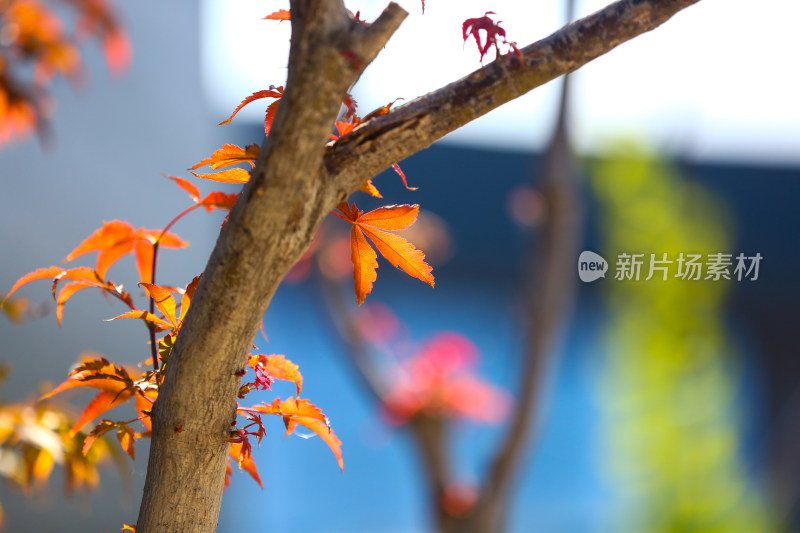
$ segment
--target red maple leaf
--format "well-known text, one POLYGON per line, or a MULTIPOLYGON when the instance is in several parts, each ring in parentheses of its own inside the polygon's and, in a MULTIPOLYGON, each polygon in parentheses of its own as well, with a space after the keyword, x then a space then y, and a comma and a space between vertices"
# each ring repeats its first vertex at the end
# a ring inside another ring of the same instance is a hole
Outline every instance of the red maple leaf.
POLYGON ((494 21, 487 15, 494 15, 495 13, 491 11, 487 11, 483 17, 466 19, 462 25, 462 35, 465 43, 470 35, 474 38, 480 53, 480 61, 482 62, 490 47, 494 46, 499 57, 500 54, 499 44, 503 44, 507 45, 519 55, 521 54, 515 43, 507 41, 505 30, 499 25, 502 21, 494 21), (485 42, 482 45, 480 33, 482 29, 486 34, 485 42))
POLYGON ((294 364, 283 355, 275 354, 270 355, 258 354, 251 356, 248 360, 248 365, 256 371, 256 384, 258 389, 259 381, 259 372, 261 372, 263 385, 271 385, 273 380, 291 381, 295 384, 298 396, 301 392, 303 384, 303 378, 299 371, 298 365, 294 364))
POLYGON ((386 413, 391 421, 402 424, 419 412, 423 411, 433 416, 464 417, 483 422, 492 422, 502 419, 506 414, 510 403, 507 393, 486 382, 475 373, 478 351, 474 344, 465 337, 456 333, 441 333, 422 346, 414 356, 404 362, 393 382, 393 387, 383 399, 386 413))

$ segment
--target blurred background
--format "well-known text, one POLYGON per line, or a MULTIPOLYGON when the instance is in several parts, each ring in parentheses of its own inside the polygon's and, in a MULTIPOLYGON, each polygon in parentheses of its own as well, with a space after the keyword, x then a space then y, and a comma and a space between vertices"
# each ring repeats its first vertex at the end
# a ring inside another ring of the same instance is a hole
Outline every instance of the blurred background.
MULTIPOLYGON (((565 118, 557 130, 562 91, 560 79, 475 122, 400 164, 415 191, 405 189, 391 170, 375 179, 385 201, 354 195, 361 209, 394 203, 419 203, 423 212, 408 238, 427 253, 437 278, 435 290, 382 263, 374 291, 355 312, 345 223, 329 219, 309 255, 279 291, 263 321, 266 338, 256 338, 259 353, 282 353, 301 367, 305 395, 324 410, 344 445, 345 474, 319 438, 283 437, 281 421, 270 421, 267 437, 254 453, 265 489, 237 471, 224 496, 218 531, 420 532, 434 530, 428 481, 416 434, 396 403, 379 401, 360 375, 358 357, 367 356, 391 384, 408 379, 414 362, 441 353, 462 365, 455 372, 473 384, 462 401, 431 416, 447 419, 454 513, 468 506, 504 433, 529 341, 526 288, 545 258, 535 237, 550 216, 541 183, 555 146, 568 147, 583 219, 569 274, 575 295, 565 294, 568 317, 556 324, 541 376, 534 436, 518 466, 507 528, 513 532, 800 532, 800 432, 800 381, 796 228, 800 227, 800 73, 789 66, 798 60, 800 37, 792 26, 800 6, 790 0, 702 0, 650 34, 635 39, 577 72, 571 79, 565 118), (614 263, 620 253, 762 255, 757 280, 614 280, 614 263), (587 284, 577 280, 578 251, 595 250, 611 264, 606 277, 587 284)), ((230 126, 215 126, 252 92, 284 83, 289 23, 259 20, 286 4, 245 1, 157 2, 146 0, 117 6, 133 47, 132 65, 122 77, 109 76, 97 46, 83 48, 88 81, 79 88, 57 80, 51 140, 43 145, 30 137, 1 147, 0 292, 7 292, 21 274, 55 264, 104 221, 125 219, 136 227, 161 228, 190 203, 185 194, 160 174, 179 175, 225 143, 261 143, 263 107, 253 103, 230 126)), ((399 97, 410 100, 480 67, 474 42, 462 43, 460 22, 492 10, 520 47, 549 34, 564 23, 564 4, 427 0, 424 17, 416 1, 399 2, 412 14, 354 92, 362 115, 399 97)), ((100 353, 119 363, 135 364, 149 356, 148 337, 139 324, 102 321, 122 312, 116 304, 86 290, 67 304, 63 328, 57 327, 47 281, 21 290, 32 306, 22 325, 0 316, 0 358, 9 373, 0 391, 4 405, 32 399, 63 380, 82 352, 100 353)), ((100 489, 64 497, 58 467, 47 485, 23 491, 12 481, 0 484, 7 531, 113 531, 135 521, 146 468, 147 442, 137 440, 137 459, 126 472, 103 467, 100 489)), ((184 286, 203 269, 223 216, 196 212, 173 228, 192 247, 162 252, 157 273, 164 284, 184 286)), ((115 265, 109 276, 136 294, 133 260, 115 265)), ((347 5, 371 21, 384 4, 367 0, 347 5)), ((292 394, 291 384, 276 384, 272 391, 248 397, 254 403, 292 394)), ((78 414, 92 395, 80 392, 64 397, 78 414)), ((576 3, 577 17, 605 5, 595 0, 576 3)), ((8 457, 2 454, 0 472, 8 473, 8 457)))

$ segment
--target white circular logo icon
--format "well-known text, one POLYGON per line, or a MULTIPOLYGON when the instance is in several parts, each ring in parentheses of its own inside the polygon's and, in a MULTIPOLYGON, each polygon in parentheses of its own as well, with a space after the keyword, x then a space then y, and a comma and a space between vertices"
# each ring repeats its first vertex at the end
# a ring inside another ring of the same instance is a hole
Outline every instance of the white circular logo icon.
POLYGON ((578 274, 582 282, 592 282, 600 278, 604 278, 608 268, 608 264, 604 258, 595 252, 589 251, 582 251, 578 259, 578 274))

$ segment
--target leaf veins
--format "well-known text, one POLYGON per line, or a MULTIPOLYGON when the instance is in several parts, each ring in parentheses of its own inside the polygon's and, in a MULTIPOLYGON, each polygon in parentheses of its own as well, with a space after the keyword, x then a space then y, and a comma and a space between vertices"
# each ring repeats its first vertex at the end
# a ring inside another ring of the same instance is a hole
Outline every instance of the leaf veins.
POLYGON ((353 225, 351 232, 351 256, 354 266, 355 292, 359 306, 371 291, 377 276, 377 255, 366 239, 368 238, 386 260, 396 267, 400 268, 408 274, 434 287, 434 278, 431 273, 432 269, 424 260, 426 256, 405 239, 388 231, 405 229, 415 222, 419 211, 419 205, 399 205, 382 207, 365 214, 353 204, 351 208, 346 202, 338 206, 338 210, 343 214, 343 218, 353 225))

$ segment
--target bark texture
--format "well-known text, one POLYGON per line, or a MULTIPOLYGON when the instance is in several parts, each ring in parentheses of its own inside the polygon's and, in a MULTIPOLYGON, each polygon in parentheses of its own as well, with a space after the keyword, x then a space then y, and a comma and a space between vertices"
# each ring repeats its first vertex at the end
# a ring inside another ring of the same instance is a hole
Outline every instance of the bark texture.
POLYGON ((376 22, 367 27, 351 19, 340 0, 292 0, 292 40, 286 89, 269 138, 264 142, 261 156, 212 253, 169 360, 165 381, 153 409, 153 433, 144 492, 137 525, 139 533, 164 532, 214 532, 221 500, 230 428, 235 416, 236 398, 240 380, 235 374, 244 366, 249 347, 277 286, 308 245, 322 217, 369 178, 475 118, 599 56, 623 42, 660 25, 678 11, 700 0, 622 0, 570 25, 547 38, 522 49, 525 57, 505 56, 462 79, 366 123, 337 142, 325 145, 346 91, 385 44, 407 13, 391 3, 376 22))
POLYGON ((137 525, 139 533, 164 532, 215 532, 222 493, 231 426, 235 418, 236 401, 240 380, 235 373, 245 367, 246 354, 277 286, 308 245, 316 227, 332 203, 331 188, 320 171, 327 138, 347 90, 382 47, 407 13, 392 3, 376 23, 366 28, 352 19, 339 0, 297 0, 292 2, 292 41, 289 77, 273 126, 273 133, 265 142, 259 160, 212 253, 168 363, 164 385, 153 408, 153 434, 143 498, 137 525))

